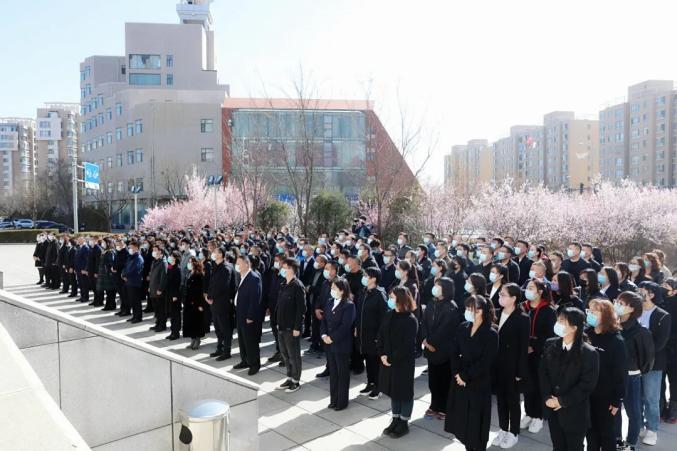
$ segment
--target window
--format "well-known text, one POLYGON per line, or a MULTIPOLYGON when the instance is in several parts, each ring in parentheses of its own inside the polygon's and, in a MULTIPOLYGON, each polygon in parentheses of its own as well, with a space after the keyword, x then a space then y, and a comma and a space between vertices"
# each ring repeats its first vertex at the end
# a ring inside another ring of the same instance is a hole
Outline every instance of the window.
POLYGON ((97 99, 98 106, 103 107, 104 103, 104 99, 103 94, 98 94, 97 99))
POLYGON ((122 139, 122 129, 118 127, 117 129, 116 127, 116 141, 121 141, 122 139))
POLYGON ((201 133, 211 133, 213 130, 213 120, 211 119, 201 119, 200 124, 200 129, 201 133))
POLYGON ((117 116, 121 116, 122 114, 122 104, 120 103, 116 103, 115 108, 116 108, 116 112, 117 116))
POLYGON ((108 107, 106 110, 106 116, 109 121, 112 120, 113 117, 112 112, 112 108, 108 107))
POLYGON ((99 113, 98 116, 98 121, 99 125, 102 125, 104 122, 104 115, 103 113, 99 113))
POLYGON ((166 85, 169 86, 173 86, 173 74, 167 74, 166 77, 166 85))
POLYGON ((143 161, 143 149, 139 148, 135 150, 136 154, 136 163, 142 163, 143 161))
POLYGON ((129 78, 129 85, 152 85, 157 86, 161 85, 161 74, 148 74, 130 73, 129 78))
POLYGON ((118 181, 117 186, 117 191, 120 193, 122 193, 124 189, 124 183, 122 181, 118 181))
POLYGON ((39 127, 42 128, 49 128, 50 126, 50 122, 48 121, 40 121, 39 123, 39 127))
POLYGON ((51 131, 49 130, 40 130, 39 135, 42 138, 51 137, 51 131))
POLYGON ((130 122, 131 123, 127 123, 127 136, 130 137, 134 135, 134 124, 130 122))
POLYGON ((142 119, 139 119, 135 120, 135 133, 138 134, 142 133, 143 130, 143 126, 142 119))
POLYGON ((107 144, 112 144, 113 142, 113 137, 112 132, 107 132, 106 136, 106 140, 107 144))
POLYGON ((107 157, 106 164, 107 168, 112 168, 113 166, 113 161, 112 157, 107 157))
POLYGON ((213 148, 201 148, 201 162, 209 162, 213 161, 213 148))
POLYGON ((130 151, 132 150, 128 151, 127 152, 127 163, 130 164, 134 164, 134 151, 130 151))
POLYGON ((122 167, 123 163, 123 156, 121 153, 117 153, 119 154, 116 154, 116 167, 122 167))
POLYGON ((130 69, 160 69, 161 63, 160 55, 146 54, 129 54, 129 65, 130 69))
POLYGON ((173 67, 173 55, 168 55, 170 54, 166 55, 166 67, 173 67))

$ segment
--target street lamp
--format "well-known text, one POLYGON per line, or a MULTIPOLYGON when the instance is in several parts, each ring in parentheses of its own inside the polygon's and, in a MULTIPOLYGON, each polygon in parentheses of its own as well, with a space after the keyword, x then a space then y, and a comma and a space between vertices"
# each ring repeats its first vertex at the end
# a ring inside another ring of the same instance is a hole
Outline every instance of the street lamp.
POLYGON ((142 186, 140 185, 133 185, 130 189, 134 196, 134 230, 137 230, 138 226, 138 195, 142 190, 142 186))
POLYGON ((217 199, 217 195, 218 187, 222 184, 224 177, 221 175, 209 175, 207 181, 207 185, 214 187, 214 219, 214 229, 217 229, 218 220, 217 199))

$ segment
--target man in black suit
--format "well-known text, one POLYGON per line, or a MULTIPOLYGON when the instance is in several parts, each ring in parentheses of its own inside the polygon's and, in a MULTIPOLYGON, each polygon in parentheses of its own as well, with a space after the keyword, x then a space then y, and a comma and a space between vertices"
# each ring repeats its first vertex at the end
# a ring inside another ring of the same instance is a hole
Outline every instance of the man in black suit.
POLYGON ((251 261, 247 255, 239 255, 234 270, 240 274, 240 283, 235 298, 237 330, 241 361, 233 369, 240 369, 249 368, 248 375, 255 375, 260 370, 260 350, 259 346, 262 329, 263 312, 261 307, 262 291, 262 283, 260 275, 255 271, 251 269, 251 261))
POLYGON ((97 289, 98 271, 100 259, 102 251, 98 239, 91 238, 89 243, 91 250, 89 254, 87 265, 87 269, 89 280, 88 288, 94 291, 94 300, 88 305, 97 306, 103 306, 103 292, 97 289))
POLYGON ((517 282, 511 280, 510 282, 516 283, 520 286, 524 285, 529 279, 529 274, 531 267, 534 262, 527 255, 530 246, 528 242, 524 240, 518 240, 514 248, 515 256, 513 260, 518 264, 519 268, 519 278, 517 282))
POLYGON ((306 244, 301 248, 300 269, 299 278, 305 287, 306 297, 306 312, 304 318, 304 328, 302 336, 303 338, 307 338, 311 336, 312 313, 311 288, 317 272, 315 265, 316 261, 313 248, 310 244, 306 244))
POLYGON ((235 272, 233 266, 229 263, 225 262, 224 257, 225 257, 223 248, 217 247, 214 252, 215 260, 215 264, 210 277, 209 285, 207 295, 207 302, 211 307, 217 338, 217 347, 215 352, 211 353, 209 357, 216 357, 216 361, 222 361, 231 357, 232 334, 233 328, 232 318, 233 310, 233 300, 237 287, 235 279, 235 272))

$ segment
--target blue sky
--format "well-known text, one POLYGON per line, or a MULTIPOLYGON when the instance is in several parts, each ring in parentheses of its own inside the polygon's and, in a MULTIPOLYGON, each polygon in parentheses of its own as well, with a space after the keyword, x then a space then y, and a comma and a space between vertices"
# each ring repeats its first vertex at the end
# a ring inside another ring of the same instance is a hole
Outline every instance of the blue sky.
MULTIPOLYGON (((263 84, 273 95, 288 88, 301 64, 322 97, 363 98, 366 83, 371 79, 377 108, 389 129, 395 134, 397 91, 409 114, 439 134, 439 144, 428 174, 441 179, 441 161, 452 145, 476 138, 497 139, 507 134, 510 125, 541 123, 543 114, 555 110, 575 110, 578 114, 596 116, 602 104, 623 99, 628 85, 648 79, 677 79, 677 60, 671 54, 677 5, 669 1, 622 2, 609 0, 553 2, 531 0, 458 2, 441 0, 402 1, 398 0, 216 0, 212 6, 217 44, 217 66, 221 83, 230 83, 232 96, 261 96, 263 84)), ((124 22, 177 22, 174 0, 55 0, 5 1, 0 16, 0 37, 3 58, 0 73, 0 116, 34 116, 36 107, 47 101, 78 101, 78 63, 88 55, 124 53, 124 22)))

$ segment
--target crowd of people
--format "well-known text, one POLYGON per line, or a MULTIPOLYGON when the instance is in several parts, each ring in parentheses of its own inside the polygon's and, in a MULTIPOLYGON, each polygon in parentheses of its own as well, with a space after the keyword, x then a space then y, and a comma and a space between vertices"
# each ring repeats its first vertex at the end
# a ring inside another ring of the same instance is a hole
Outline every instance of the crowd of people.
POLYGON ((382 433, 396 439, 408 433, 414 400, 416 359, 426 358, 430 403, 424 417, 444 422, 444 428, 471 450, 484 450, 490 445, 506 449, 517 445, 521 433, 538 433, 547 422, 554 450, 596 450, 633 450, 641 438, 645 445, 656 445, 659 421, 677 424, 677 327, 670 324, 677 311, 677 276, 667 268, 664 254, 659 248, 622 262, 606 263, 601 250, 588 243, 571 242, 565 252, 510 237, 464 239, 458 235, 439 237, 426 232, 418 245, 403 231, 394 245, 385 245, 362 216, 348 229, 314 239, 292 235, 288 229, 261 231, 249 225, 237 230, 188 227, 185 231, 147 230, 97 237, 39 234, 33 257, 40 276, 39 284, 116 314, 135 324, 143 321, 142 312, 154 312, 152 331, 169 331, 166 339, 191 338, 188 348, 197 349, 213 324, 217 342, 210 356, 219 361, 230 359, 234 332, 237 336, 240 360, 233 369, 247 369, 250 376, 261 370, 260 341, 266 317, 275 339, 275 354, 264 362, 285 367, 287 379, 277 389, 293 393, 301 388, 302 338, 309 341, 307 352, 326 355, 326 367, 317 377, 330 377, 330 408, 340 411, 348 407, 351 374, 366 372, 367 383, 359 394, 377 400, 383 393, 391 398, 393 420, 382 433), (488 444, 494 394, 501 432, 488 444), (627 433, 623 435, 621 408, 628 418, 627 433))

